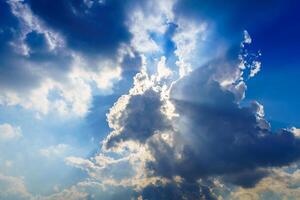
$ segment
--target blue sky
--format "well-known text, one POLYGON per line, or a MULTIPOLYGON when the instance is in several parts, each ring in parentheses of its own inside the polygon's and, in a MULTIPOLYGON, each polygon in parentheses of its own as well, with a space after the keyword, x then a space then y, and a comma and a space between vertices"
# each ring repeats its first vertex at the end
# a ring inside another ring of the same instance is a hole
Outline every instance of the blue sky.
POLYGON ((300 91, 298 80, 300 75, 299 46, 300 25, 299 2, 291 0, 260 1, 184 0, 149 1, 93 0, 2 0, 0 6, 0 199, 13 200, 79 200, 102 199, 106 200, 121 199, 201 199, 298 199, 300 195, 299 180, 300 138, 300 91))

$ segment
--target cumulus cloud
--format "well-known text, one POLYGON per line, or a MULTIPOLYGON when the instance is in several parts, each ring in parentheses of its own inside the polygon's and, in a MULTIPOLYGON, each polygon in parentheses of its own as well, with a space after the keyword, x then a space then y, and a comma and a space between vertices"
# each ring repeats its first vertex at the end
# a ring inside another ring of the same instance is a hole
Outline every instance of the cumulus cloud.
MULTIPOLYGON (((217 199, 217 194, 214 190, 216 186, 214 179, 226 184, 249 188, 254 187, 257 183, 272 174, 270 168, 286 166, 299 160, 300 155, 299 140, 293 132, 287 129, 282 129, 277 132, 272 132, 269 124, 264 118, 263 106, 254 100, 248 107, 240 105, 242 98, 235 94, 240 92, 244 94, 245 90, 240 90, 237 85, 243 82, 243 71, 249 67, 241 68, 239 62, 228 61, 224 58, 220 58, 196 69, 167 86, 161 79, 154 78, 160 74, 149 76, 146 68, 136 75, 133 87, 128 94, 121 97, 110 111, 108 118, 109 125, 112 130, 104 142, 104 150, 131 156, 140 163, 139 167, 146 179, 156 178, 156 182, 150 182, 138 187, 141 183, 145 183, 141 177, 131 175, 139 180, 134 184, 125 184, 136 189, 139 198, 152 199, 171 198, 182 199, 196 198, 209 199, 217 199), (140 158, 130 153, 137 152, 139 148, 143 148, 148 156, 140 158), (230 70, 236 73, 223 73, 230 70), (169 112, 164 111, 170 108, 169 112), (170 117, 167 113, 171 113, 170 117)), ((94 173, 103 171, 100 165, 94 162, 93 167, 94 173)), ((129 163, 134 167, 136 163, 129 163)))
MULTIPOLYGON (((163 115, 161 111, 162 104, 163 104, 160 100, 160 94, 156 91, 149 87, 143 94, 138 94, 130 96, 125 96, 116 103, 120 104, 125 102, 121 101, 126 98, 127 102, 128 101, 124 107, 124 112, 119 113, 113 112, 109 116, 109 123, 111 128, 115 129, 115 132, 111 133, 111 134, 107 140, 106 144, 108 148, 113 146, 117 143, 128 140, 134 140, 144 142, 158 131, 162 131, 166 130, 170 127, 167 120, 163 115), (146 117, 144 121, 137 121, 136 119, 140 119, 146 117), (137 136, 136 132, 140 133, 137 136)), ((118 105, 114 105, 116 106, 112 109, 116 109, 118 105)))
POLYGON ((22 137, 22 132, 20 127, 14 126, 10 124, 6 123, 0 125, 0 137, 1 141, 5 141, 14 140, 19 138, 22 137))
POLYGON ((189 75, 178 81, 172 86, 170 98, 175 107, 175 111, 179 117, 174 119, 173 129, 177 131, 173 133, 173 142, 170 144, 162 140, 156 140, 149 138, 147 144, 155 160, 148 162, 148 170, 156 175, 171 179, 175 176, 179 176, 190 183, 196 183, 196 180, 217 177, 223 181, 238 185, 245 187, 251 187, 264 177, 268 175, 268 167, 286 165, 299 159, 299 141, 292 132, 282 130, 278 133, 273 133, 268 130, 260 127, 256 116, 257 110, 250 107, 241 107, 235 102, 234 95, 230 92, 220 87, 219 83, 212 79, 210 75, 213 71, 207 66, 194 71, 189 75))

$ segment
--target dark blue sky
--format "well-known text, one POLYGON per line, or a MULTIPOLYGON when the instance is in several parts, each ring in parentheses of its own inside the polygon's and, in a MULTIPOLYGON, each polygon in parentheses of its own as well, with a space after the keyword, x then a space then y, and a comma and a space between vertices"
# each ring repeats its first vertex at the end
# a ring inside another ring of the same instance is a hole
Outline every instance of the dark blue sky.
MULTIPOLYGON (((270 120, 275 122, 275 127, 278 122, 277 128, 282 125, 287 126, 299 126, 300 98, 299 78, 300 74, 300 63, 299 59, 300 45, 300 23, 299 6, 296 1, 292 1, 288 7, 288 8, 280 10, 277 16, 273 16, 269 22, 261 25, 252 27, 248 29, 252 36, 253 40, 253 46, 261 50, 262 54, 261 58, 262 64, 262 70, 259 75, 248 83, 249 88, 247 97, 250 99, 257 99, 264 104, 267 115, 270 120)), ((289 1, 284 3, 289 3, 289 1)))

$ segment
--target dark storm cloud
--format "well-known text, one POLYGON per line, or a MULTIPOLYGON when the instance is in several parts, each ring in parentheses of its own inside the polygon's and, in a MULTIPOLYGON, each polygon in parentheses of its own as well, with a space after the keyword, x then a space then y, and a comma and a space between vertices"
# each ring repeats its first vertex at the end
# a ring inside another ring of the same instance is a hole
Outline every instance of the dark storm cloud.
POLYGON ((162 147, 165 143, 151 143, 156 160, 155 162, 150 162, 148 166, 160 176, 169 177, 178 175, 188 180, 194 180, 214 176, 223 176, 228 181, 243 186, 252 186, 267 174, 257 169, 262 168, 286 165, 299 159, 300 157, 300 140, 294 136, 291 132, 284 130, 274 133, 266 129, 261 128, 256 117, 255 109, 248 107, 241 107, 235 102, 234 95, 230 92, 222 88, 217 82, 212 79, 213 67, 207 66, 198 69, 177 82, 173 87, 171 91, 171 99, 174 104, 179 117, 174 123, 174 127, 179 132, 174 134, 175 138, 175 147, 166 152, 167 147, 162 147), (175 157, 174 149, 179 146, 182 150, 179 159, 175 157))
POLYGON ((257 182, 268 175, 269 175, 269 172, 266 170, 260 170, 262 169, 254 170, 250 169, 250 170, 243 171, 240 173, 234 173, 225 175, 223 179, 225 182, 229 182, 234 184, 237 185, 241 186, 245 188, 251 188, 255 186, 257 182))
POLYGON ((46 0, 42 1, 36 0, 29 0, 28 2, 34 14, 38 15, 45 23, 58 32, 62 33, 70 47, 84 53, 97 53, 114 54, 122 42, 128 42, 130 38, 130 35, 125 24, 126 14, 126 5, 129 3, 125 1, 111 0, 105 1, 101 3, 97 1, 90 1, 92 4, 87 4, 82 0, 69 1, 65 0, 59 1, 46 0))
POLYGON ((140 194, 145 200, 172 200, 176 199, 180 200, 187 199, 195 199, 212 200, 216 200, 217 198, 213 195, 212 195, 207 186, 199 186, 199 184, 195 182, 191 183, 189 183, 184 181, 180 183, 159 184, 161 183, 153 184, 151 184, 144 188, 140 194))
MULTIPOLYGON (((262 126, 263 119, 259 117, 257 102, 248 107, 242 107, 237 101, 234 94, 222 87, 214 78, 216 74, 222 72, 220 62, 213 62, 195 70, 188 75, 174 83, 171 89, 170 98, 175 107, 177 115, 170 123, 161 111, 163 103, 159 95, 150 90, 140 95, 132 96, 126 108, 120 111, 121 116, 116 123, 123 129, 117 134, 112 134, 108 137, 107 144, 108 149, 126 141, 135 141, 146 144, 155 160, 146 162, 148 175, 162 177, 172 180, 176 176, 181 177, 188 186, 182 188, 182 194, 178 187, 170 184, 150 186, 144 190, 146 196, 151 193, 146 191, 156 191, 152 199, 159 198, 155 195, 166 195, 171 193, 180 199, 187 195, 199 195, 195 193, 190 193, 188 185, 196 185, 199 179, 206 180, 215 177, 229 183, 245 187, 252 187, 264 177, 268 175, 268 168, 285 166, 300 159, 300 140, 290 131, 283 129, 275 133, 266 126, 262 126), (153 136, 159 132, 172 132, 173 141, 169 142, 153 136)), ((209 191, 210 185, 207 185, 208 190, 204 190, 198 194, 203 196, 205 191, 209 191)), ((198 183, 197 192, 201 191, 202 187, 198 183)), ((202 197, 207 200, 213 197, 202 197)))

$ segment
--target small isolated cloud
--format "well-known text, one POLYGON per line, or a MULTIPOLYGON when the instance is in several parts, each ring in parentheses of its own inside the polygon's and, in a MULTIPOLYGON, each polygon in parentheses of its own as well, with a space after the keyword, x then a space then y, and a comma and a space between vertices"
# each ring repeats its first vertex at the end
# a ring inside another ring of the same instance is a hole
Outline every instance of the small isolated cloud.
POLYGON ((22 137, 22 132, 20 127, 14 126, 10 124, 6 123, 0 125, 0 140, 2 141, 6 141, 18 139, 21 137, 22 137))
POLYGON ((252 39, 249 34, 247 30, 244 30, 244 39, 243 43, 247 44, 251 44, 252 43, 252 39))

